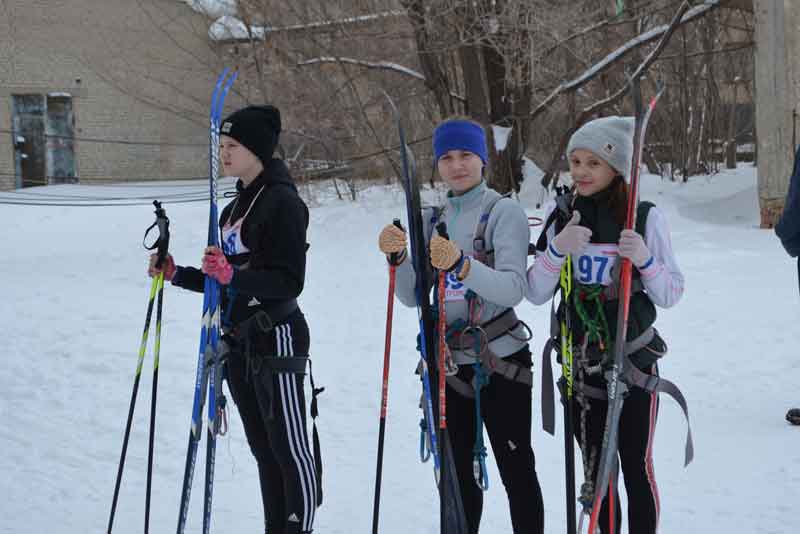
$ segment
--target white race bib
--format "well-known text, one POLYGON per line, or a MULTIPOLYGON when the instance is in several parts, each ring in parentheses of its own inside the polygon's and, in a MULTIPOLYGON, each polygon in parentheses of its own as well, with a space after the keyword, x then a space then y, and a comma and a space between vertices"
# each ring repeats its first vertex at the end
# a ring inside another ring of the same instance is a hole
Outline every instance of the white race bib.
POLYGON ((601 243, 599 244, 590 244, 586 246, 580 255, 572 255, 574 277, 579 283, 587 285, 601 284, 605 286, 611 285, 612 281, 611 276, 611 272, 618 258, 618 248, 617 244, 609 243, 605 244, 601 243))
POLYGON ((459 281, 454 273, 448 272, 445 277, 445 302, 453 301, 464 300, 467 289, 463 282, 459 281))

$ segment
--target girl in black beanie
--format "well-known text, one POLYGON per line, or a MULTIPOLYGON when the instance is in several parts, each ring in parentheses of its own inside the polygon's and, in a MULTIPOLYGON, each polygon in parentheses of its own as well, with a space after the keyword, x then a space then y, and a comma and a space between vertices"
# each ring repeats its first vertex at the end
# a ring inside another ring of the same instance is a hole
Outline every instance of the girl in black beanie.
MULTIPOLYGON (((321 501, 320 473, 321 465, 315 430, 313 453, 307 430, 304 391, 304 375, 309 356, 309 327, 296 301, 303 289, 307 249, 306 236, 309 214, 283 161, 272 157, 281 131, 280 113, 274 106, 249 106, 233 113, 222 122, 220 129, 220 158, 226 175, 238 177, 236 198, 222 210, 219 223, 222 234, 222 248, 207 247, 200 268, 177 266, 169 255, 163 265, 164 276, 174 285, 195 291, 203 292, 204 274, 215 278, 223 287, 223 339, 231 349, 226 360, 228 384, 242 420, 247 439, 258 466, 265 517, 265 530, 271 534, 295 534, 312 532, 316 507, 321 501)), ((157 273, 152 256, 149 272, 153 277, 157 273)))

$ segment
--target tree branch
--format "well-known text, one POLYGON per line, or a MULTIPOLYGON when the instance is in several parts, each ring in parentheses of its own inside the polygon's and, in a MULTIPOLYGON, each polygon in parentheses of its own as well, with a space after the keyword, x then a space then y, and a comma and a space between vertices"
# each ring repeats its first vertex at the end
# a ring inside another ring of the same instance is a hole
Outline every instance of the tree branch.
MULTIPOLYGON (((576 120, 575 124, 563 134, 556 151, 553 156, 547 171, 542 178, 541 184, 547 189, 555 176, 559 161, 566 148, 572 134, 591 117, 600 110, 621 100, 629 90, 629 84, 626 83, 612 95, 583 109, 576 120)), ((697 13, 699 8, 706 8, 698 13, 707 13, 711 8, 719 5, 719 1, 715 0, 714 2, 693 8, 690 12, 688 2, 684 1, 679 8, 669 25, 665 25, 665 30, 661 31, 661 38, 657 45, 639 65, 630 77, 636 79, 642 76, 665 48, 675 30, 681 25, 690 20, 689 15, 693 12, 697 13)), ((653 30, 642 35, 651 34, 653 30)), ((640 40, 641 36, 632 41, 640 40)), ((700 15, 695 14, 693 18, 700 15)))
MULTIPOLYGON (((344 57, 326 57, 325 56, 302 61, 297 63, 297 66, 305 66, 317 64, 325 64, 329 63, 336 64, 349 64, 369 69, 386 70, 415 78, 424 82, 426 81, 425 76, 414 70, 396 63, 382 61, 378 62, 372 62, 344 57)), ((463 102, 467 101, 464 96, 451 92, 451 97, 463 102)))
POLYGON ((714 8, 720 7, 722 0, 709 0, 709 2, 695 7, 687 11, 688 5, 684 4, 679 9, 679 13, 684 13, 680 18, 676 17, 669 25, 662 25, 646 32, 630 40, 619 48, 608 55, 596 64, 576 78, 560 84, 530 113, 530 120, 534 119, 548 108, 558 96, 568 91, 575 91, 612 66, 634 50, 660 37, 662 38, 668 31, 672 32, 676 28, 706 14, 714 8))

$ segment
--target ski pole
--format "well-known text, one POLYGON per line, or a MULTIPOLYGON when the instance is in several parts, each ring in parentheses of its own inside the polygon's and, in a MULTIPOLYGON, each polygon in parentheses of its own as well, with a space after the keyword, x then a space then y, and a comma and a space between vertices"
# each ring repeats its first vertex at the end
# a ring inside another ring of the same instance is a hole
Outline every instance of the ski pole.
POLYGON ((569 313, 569 302, 572 292, 572 268, 571 257, 568 256, 561 271, 560 280, 563 311, 560 327, 561 333, 562 383, 563 388, 562 395, 564 407, 565 476, 566 490, 567 534, 576 534, 575 497, 575 474, 574 451, 573 422, 573 354, 572 349, 573 341, 569 313))
MULTIPOLYGON (((437 302, 438 310, 438 355, 439 359, 438 363, 439 405, 439 428, 441 434, 447 431, 446 419, 446 368, 445 363, 447 351, 446 332, 447 327, 445 305, 446 279, 447 274, 444 270, 440 270, 438 274, 437 302)), ((438 234, 445 239, 449 239, 447 232, 446 223, 441 222, 435 226, 438 234)))
MULTIPOLYGON (((381 405, 380 414, 377 461, 372 530, 373 534, 378 534, 380 494, 381 488, 386 416, 388 407, 388 386, 390 363, 391 341, 394 295, 395 290, 396 272, 398 261, 398 253, 391 253, 389 260, 389 285, 387 303, 387 314, 385 330, 385 340, 382 383, 381 405)), ((402 230, 400 219, 394 219, 393 224, 402 230)))
MULTIPOLYGON (((149 534, 149 525, 154 452, 154 442, 159 364, 163 300, 164 276, 162 271, 157 277, 157 296, 154 350, 153 377, 151 395, 150 424, 148 446, 148 460, 146 482, 145 505, 145 518, 144 533, 149 534)), ((169 239, 169 221, 164 210, 158 201, 152 202, 156 208, 156 224, 160 235, 154 246, 157 250, 157 256, 156 267, 160 269, 168 253, 169 239)))
MULTIPOLYGON (((132 424, 132 419, 134 412, 148 338, 154 303, 158 292, 157 333, 157 348, 160 343, 160 328, 163 287, 163 273, 160 273, 152 279, 145 320, 138 356, 122 447, 117 473, 110 514, 107 529, 108 534, 111 534, 116 510, 132 424)), ((160 267, 164 257, 166 257, 169 237, 168 228, 168 220, 159 202, 155 201, 157 221, 145 231, 145 239, 150 231, 158 225, 159 237, 154 245, 149 247, 145 244, 145 249, 152 250, 158 246, 159 257, 155 266, 160 267)), ((147 520, 149 516, 150 484, 151 464, 148 464, 148 482, 146 500, 146 517, 145 532, 147 532, 147 520)), ((156 374, 154 375, 153 394, 153 403, 151 407, 151 434, 152 436, 155 401, 156 374)), ((152 439, 151 435, 150 452, 152 450, 152 439)), ((152 452, 148 455, 152 460, 152 452)))

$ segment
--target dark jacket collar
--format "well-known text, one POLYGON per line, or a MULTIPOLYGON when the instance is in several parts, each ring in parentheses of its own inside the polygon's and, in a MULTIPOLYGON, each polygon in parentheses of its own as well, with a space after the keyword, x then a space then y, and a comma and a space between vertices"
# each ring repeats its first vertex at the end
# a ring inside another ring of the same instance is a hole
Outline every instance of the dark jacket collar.
POLYGON ((264 186, 271 186, 280 184, 288 186, 296 191, 296 187, 292 178, 284 161, 273 157, 267 164, 260 174, 249 184, 245 186, 240 178, 236 183, 236 190, 238 194, 253 195, 264 186))

